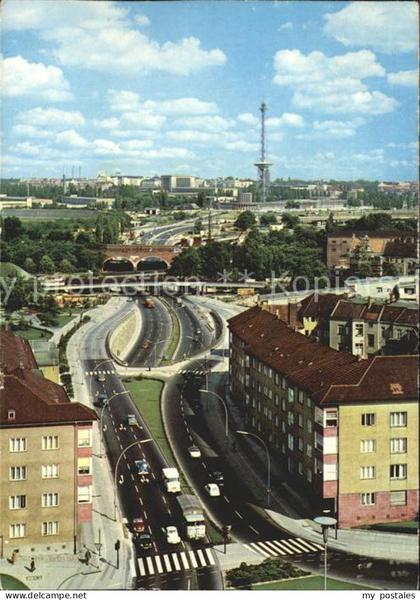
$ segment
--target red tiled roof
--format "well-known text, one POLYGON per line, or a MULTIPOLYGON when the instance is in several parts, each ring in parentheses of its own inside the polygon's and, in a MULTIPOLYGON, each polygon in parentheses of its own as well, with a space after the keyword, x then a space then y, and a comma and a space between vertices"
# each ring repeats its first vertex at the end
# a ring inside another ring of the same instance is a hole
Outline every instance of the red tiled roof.
POLYGON ((337 238, 341 237, 346 238, 351 238, 354 236, 357 238, 361 238, 367 236, 370 238, 400 238, 402 234, 399 230, 379 230, 369 231, 339 230, 327 234, 327 238, 337 238))
POLYGON ((316 342, 294 331, 277 317, 255 306, 229 320, 229 329, 244 342, 246 352, 257 357, 267 365, 283 375, 293 384, 306 391, 319 404, 358 400, 372 402, 379 400, 395 401, 399 399, 416 399, 417 357, 409 356, 387 357, 376 357, 364 360, 345 352, 337 351, 316 342), (390 384, 400 383, 405 391, 398 395, 392 394, 390 384), (389 366, 394 358, 397 362, 401 371, 399 378, 389 366), (342 393, 342 386, 352 386, 353 393, 342 393), (382 391, 381 398, 375 393, 378 386, 382 391), (370 368, 373 363, 377 364, 370 374, 370 368))
POLYGON ((298 315, 301 320, 305 317, 320 318, 326 318, 328 319, 332 311, 340 299, 346 298, 345 294, 338 295, 331 293, 314 293, 301 300, 301 307, 298 313, 298 315))
POLYGON ((37 365, 31 348, 28 342, 17 336, 11 331, 4 328, 5 327, 0 327, 0 369, 5 373, 13 372, 16 368, 33 369, 37 369, 37 365))
POLYGON ((74 403, 70 401, 64 389, 59 385, 43 377, 37 373, 25 370, 19 370, 11 374, 5 374, 2 379, 2 388, 0 388, 0 427, 67 423, 80 422, 91 422, 97 419, 96 413, 91 409, 79 403, 74 403), (15 420, 8 420, 8 410, 15 410, 15 420))

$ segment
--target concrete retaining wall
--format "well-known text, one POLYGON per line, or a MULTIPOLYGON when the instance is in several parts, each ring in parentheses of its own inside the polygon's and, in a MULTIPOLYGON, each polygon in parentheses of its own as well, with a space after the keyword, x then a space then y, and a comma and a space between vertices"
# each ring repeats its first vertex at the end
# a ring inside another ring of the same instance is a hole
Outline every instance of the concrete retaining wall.
POLYGON ((113 358, 116 362, 123 363, 137 342, 141 332, 142 321, 141 317, 141 313, 137 305, 129 314, 125 316, 108 337, 108 348, 113 358))

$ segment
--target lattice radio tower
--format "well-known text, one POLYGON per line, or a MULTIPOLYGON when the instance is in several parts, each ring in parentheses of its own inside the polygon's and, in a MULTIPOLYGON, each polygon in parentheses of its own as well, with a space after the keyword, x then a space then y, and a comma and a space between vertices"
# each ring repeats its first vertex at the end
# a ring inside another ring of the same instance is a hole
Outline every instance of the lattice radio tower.
POLYGON ((260 149, 260 160, 254 163, 258 170, 258 175, 260 182, 262 193, 262 202, 266 202, 266 189, 269 182, 269 167, 273 164, 265 160, 265 115, 267 108, 266 104, 263 101, 260 107, 261 117, 261 126, 260 149))

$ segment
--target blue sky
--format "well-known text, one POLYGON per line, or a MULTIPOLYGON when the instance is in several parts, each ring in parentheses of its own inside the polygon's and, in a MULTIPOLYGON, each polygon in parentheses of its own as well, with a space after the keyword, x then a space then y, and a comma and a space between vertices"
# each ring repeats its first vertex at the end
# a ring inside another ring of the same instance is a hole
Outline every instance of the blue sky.
POLYGON ((267 143, 272 177, 409 180, 417 179, 418 13, 417 2, 342 2, 268 1, 110 2, 30 0, 4 0, 2 8, 3 116, 2 176, 6 177, 35 176, 57 177, 82 169, 82 176, 94 176, 100 171, 147 175, 175 172, 205 176, 255 177, 259 135, 258 108, 263 98, 267 104, 267 143))

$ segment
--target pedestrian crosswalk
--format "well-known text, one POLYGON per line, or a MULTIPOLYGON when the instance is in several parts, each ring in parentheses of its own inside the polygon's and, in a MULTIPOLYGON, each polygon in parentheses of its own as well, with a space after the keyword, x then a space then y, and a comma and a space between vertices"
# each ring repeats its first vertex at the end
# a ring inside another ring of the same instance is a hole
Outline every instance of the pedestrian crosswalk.
POLYGON ((189 376, 195 375, 198 376, 205 376, 207 372, 204 370, 196 369, 198 370, 183 369, 178 372, 183 375, 188 377, 189 376))
POLYGON ((204 549, 190 550, 163 554, 159 555, 147 556, 143 558, 137 558, 138 570, 140 577, 145 577, 170 573, 194 569, 213 567, 216 563, 212 548, 202 548, 204 549))
POLYGON ((85 371, 85 375, 88 376, 109 375, 113 374, 116 372, 112 370, 95 370, 93 371, 85 371))
POLYGON ((282 556, 284 557, 292 555, 305 553, 318 552, 324 548, 321 545, 311 542, 306 541, 300 538, 289 538, 291 539, 282 540, 262 541, 243 544, 243 546, 252 552, 257 553, 267 558, 282 556))

